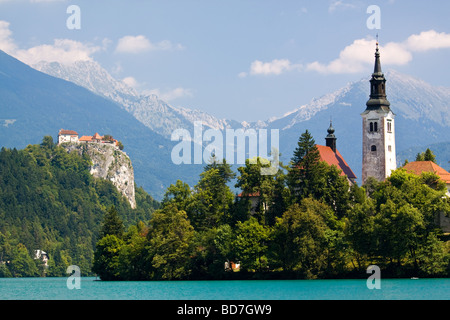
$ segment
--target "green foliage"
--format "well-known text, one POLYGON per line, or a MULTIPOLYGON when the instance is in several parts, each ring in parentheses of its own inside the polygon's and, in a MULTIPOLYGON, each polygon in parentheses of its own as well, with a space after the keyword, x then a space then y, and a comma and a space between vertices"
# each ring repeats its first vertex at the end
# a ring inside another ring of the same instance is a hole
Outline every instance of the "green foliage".
POLYGON ((288 175, 288 184, 292 192, 293 202, 298 203, 303 199, 311 195, 312 190, 316 189, 319 183, 318 178, 323 175, 321 171, 325 168, 320 164, 320 155, 312 135, 306 130, 299 139, 297 147, 294 152, 291 162, 290 169, 288 175))
POLYGON ((256 158, 239 168, 236 185, 242 192, 240 196, 233 196, 228 185, 235 176, 227 162, 219 163, 214 157, 204 170, 194 188, 179 180, 168 188, 161 204, 148 223, 138 222, 130 226, 120 239, 106 241, 107 236, 99 241, 96 256, 100 265, 105 264, 107 272, 102 279, 146 280, 177 279, 218 279, 288 277, 312 279, 334 277, 366 276, 366 269, 371 263, 380 266, 386 276, 449 276, 450 244, 443 241, 441 231, 436 228, 435 220, 437 213, 450 214, 449 200, 444 197, 445 188, 435 174, 414 175, 400 169, 394 172, 383 183, 370 178, 364 186, 351 185, 338 168, 321 161, 312 137, 307 130, 300 138, 289 168, 280 164, 280 170, 273 176, 261 175, 261 169, 270 165, 264 159, 256 158), (232 272, 224 266, 232 262, 240 262, 241 270, 232 272))
POLYGON ((174 205, 168 205, 162 209, 155 211, 150 223, 147 237, 148 241, 148 258, 151 262, 153 277, 157 279, 180 279, 190 273, 187 267, 189 263, 189 258, 191 243, 194 235, 194 231, 188 219, 185 211, 180 210, 174 205))
POLYGON ((372 196, 363 203, 355 205, 353 210, 347 214, 346 234, 356 254, 356 258, 359 266, 366 267, 370 263, 376 263, 384 267, 393 276, 415 275, 420 274, 424 276, 437 275, 442 275, 448 263, 449 251, 445 249, 444 242, 439 239, 440 230, 436 228, 435 221, 437 214, 450 212, 448 201, 444 196, 445 190, 441 188, 435 189, 424 182, 430 181, 430 174, 424 174, 420 176, 409 173, 402 169, 397 169, 384 183, 378 183, 373 189, 372 196))
POLYGON ((267 267, 267 259, 266 255, 268 247, 267 243, 269 238, 270 230, 269 228, 259 223, 257 219, 252 217, 244 222, 239 221, 236 227, 236 235, 232 243, 232 247, 234 248, 235 254, 241 262, 244 270, 254 270, 261 271, 267 267))
POLYGON ((121 238, 123 237, 124 229, 123 221, 121 220, 117 211, 115 207, 111 206, 106 213, 104 218, 100 232, 100 237, 104 237, 108 235, 113 235, 120 239, 121 238))
POLYGON ((83 276, 93 274, 91 270, 94 257, 95 246, 100 234, 100 228, 105 212, 114 205, 117 215, 127 227, 141 220, 148 221, 158 204, 140 188, 136 189, 137 209, 132 209, 127 201, 109 181, 93 178, 89 172, 91 161, 86 155, 81 156, 75 152, 69 153, 60 146, 55 145, 51 137, 46 136, 40 145, 29 145, 23 150, 1 148, 0 154, 0 276, 67 276, 66 271, 67 267, 72 264, 79 266, 83 276), (41 260, 35 260, 34 250, 44 250, 49 256, 48 267, 44 267, 41 260))
POLYGON ((330 241, 331 230, 330 226, 335 227, 336 219, 331 209, 324 204, 316 200, 309 198, 305 198, 300 205, 298 204, 292 205, 277 221, 275 228, 275 238, 274 243, 278 249, 278 264, 282 266, 285 271, 294 271, 300 273, 303 277, 311 279, 322 275, 327 266, 329 251, 332 247, 330 241))
POLYGON ((103 280, 119 280, 120 278, 119 258, 121 250, 124 245, 124 241, 116 236, 116 235, 108 234, 97 242, 95 254, 95 258, 92 270, 103 280))
POLYGON ((436 157, 432 151, 428 148, 427 148, 425 152, 419 153, 416 156, 415 162, 416 161, 432 161, 432 162, 436 163, 436 157))

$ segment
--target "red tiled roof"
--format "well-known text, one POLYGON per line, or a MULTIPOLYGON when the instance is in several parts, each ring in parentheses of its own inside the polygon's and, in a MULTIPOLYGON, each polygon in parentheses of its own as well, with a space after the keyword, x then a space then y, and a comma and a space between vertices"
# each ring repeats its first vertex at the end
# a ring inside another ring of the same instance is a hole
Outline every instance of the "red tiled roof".
POLYGON ((416 174, 419 175, 423 172, 433 172, 439 176, 442 180, 448 184, 450 184, 450 173, 448 172, 444 169, 433 162, 431 161, 415 161, 407 164, 402 168, 406 169, 406 170, 416 174))
POLYGON ((244 194, 244 192, 240 192, 242 193, 238 194, 238 197, 244 197, 242 196, 249 197, 258 197, 260 196, 260 192, 257 192, 248 194, 244 194))
POLYGON ((95 140, 101 140, 104 138, 101 136, 97 133, 96 132, 92 138, 95 140))
POLYGON ((79 138, 80 143, 81 142, 85 141, 88 142, 92 141, 92 136, 81 136, 83 137, 79 138))
POLYGON ((77 135, 79 134, 75 131, 71 130, 66 130, 62 129, 59 131, 59 135, 77 135))
POLYGON ((321 161, 324 161, 330 165, 334 165, 341 169, 342 171, 341 175, 346 176, 350 179, 354 179, 358 178, 356 176, 350 167, 346 162, 337 149, 336 153, 329 147, 326 146, 316 145, 320 155, 321 161))

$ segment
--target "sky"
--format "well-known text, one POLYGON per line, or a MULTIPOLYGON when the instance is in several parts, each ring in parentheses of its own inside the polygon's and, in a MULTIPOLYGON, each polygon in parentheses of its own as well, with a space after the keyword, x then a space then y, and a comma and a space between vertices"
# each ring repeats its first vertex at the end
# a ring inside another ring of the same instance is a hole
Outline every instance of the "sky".
POLYGON ((28 64, 44 60, 69 64, 79 60, 92 60, 97 62, 117 79, 123 81, 143 94, 153 93, 174 106, 205 111, 217 117, 250 122, 278 117, 352 82, 369 76, 373 70, 375 44, 378 33, 383 71, 393 69, 422 79, 433 85, 450 87, 449 67, 450 47, 450 2, 445 0, 421 1, 401 0, 371 1, 359 0, 220 0, 130 0, 126 1, 112 0, 0 0, 0 49, 28 64))

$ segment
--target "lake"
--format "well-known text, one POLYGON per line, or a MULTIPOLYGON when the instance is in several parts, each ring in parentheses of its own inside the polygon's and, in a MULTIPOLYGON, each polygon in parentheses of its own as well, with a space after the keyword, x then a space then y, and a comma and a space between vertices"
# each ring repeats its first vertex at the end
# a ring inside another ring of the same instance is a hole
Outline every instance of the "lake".
POLYGON ((80 281, 80 289, 69 289, 67 285, 68 278, 0 278, 0 300, 450 300, 450 279, 381 279, 381 289, 368 289, 365 279, 355 280, 295 280, 201 281, 137 281, 109 282, 99 281, 93 277, 83 277, 80 281))

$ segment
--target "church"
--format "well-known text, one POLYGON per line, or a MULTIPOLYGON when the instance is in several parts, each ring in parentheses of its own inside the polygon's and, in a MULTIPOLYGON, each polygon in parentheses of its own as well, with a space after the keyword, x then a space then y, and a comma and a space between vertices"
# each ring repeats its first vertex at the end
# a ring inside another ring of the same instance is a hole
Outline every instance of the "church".
MULTIPOLYGON (((395 115, 390 108, 390 103, 387 99, 386 92, 386 80, 382 71, 378 43, 376 45, 374 72, 370 81, 370 96, 367 102, 365 111, 361 114, 362 118, 362 139, 363 143, 362 148, 362 184, 364 185, 369 177, 373 177, 379 181, 384 181, 397 168, 396 163, 395 130, 394 120, 395 115)), ((330 122, 325 146, 317 145, 320 155, 320 160, 337 167, 342 170, 342 175, 345 175, 351 185, 355 183, 357 177, 337 149, 335 131, 330 122)))
POLYGON ((380 55, 377 41, 376 47, 374 72, 370 81, 370 98, 367 102, 365 111, 361 114, 362 118, 362 132, 363 136, 362 155, 362 185, 366 182, 369 177, 373 177, 379 181, 384 181, 397 168, 396 163, 395 130, 395 125, 394 121, 395 115, 390 108, 390 103, 387 99, 386 92, 386 80, 381 68, 380 55))

